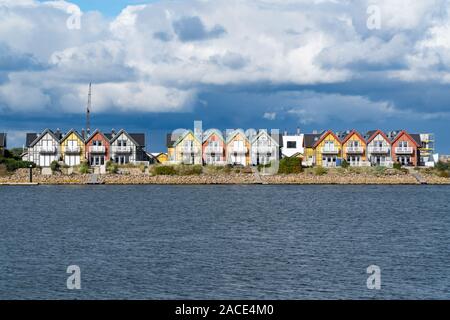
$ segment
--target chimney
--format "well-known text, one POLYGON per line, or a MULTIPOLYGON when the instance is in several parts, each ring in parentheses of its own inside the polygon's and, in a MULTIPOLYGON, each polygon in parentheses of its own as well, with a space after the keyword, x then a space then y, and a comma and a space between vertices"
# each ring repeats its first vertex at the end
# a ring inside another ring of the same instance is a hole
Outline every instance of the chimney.
POLYGON ((86 140, 86 133, 84 127, 81 131, 81 135, 84 140, 86 140))
POLYGON ((317 130, 313 130, 313 134, 318 134, 318 131, 317 130))
POLYGON ((285 128, 284 135, 284 136, 288 136, 288 133, 286 129, 285 128))
POLYGON ((301 132, 299 127, 297 127, 297 134, 299 137, 301 132))
POLYGON ((115 129, 113 128, 111 131, 112 137, 115 137, 116 133, 115 129))

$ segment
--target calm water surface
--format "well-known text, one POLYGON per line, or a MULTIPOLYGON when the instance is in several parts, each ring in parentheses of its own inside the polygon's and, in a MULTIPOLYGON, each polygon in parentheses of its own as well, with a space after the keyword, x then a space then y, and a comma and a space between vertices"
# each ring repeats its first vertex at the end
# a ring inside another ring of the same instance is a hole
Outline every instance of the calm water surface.
POLYGON ((37 187, 0 187, 0 299, 217 299, 247 299, 419 298, 450 299, 450 187, 418 186, 91 186, 41 186, 37 187), (374 263, 382 268, 382 289, 377 292, 366 288, 366 268, 374 263), (66 267, 75 264, 81 267, 82 290, 66 290, 66 267))

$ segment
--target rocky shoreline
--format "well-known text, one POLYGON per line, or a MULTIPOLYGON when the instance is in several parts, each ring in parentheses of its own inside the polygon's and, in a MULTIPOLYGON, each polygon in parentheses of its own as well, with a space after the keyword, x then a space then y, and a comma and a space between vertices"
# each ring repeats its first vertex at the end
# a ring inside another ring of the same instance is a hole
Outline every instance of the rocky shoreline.
MULTIPOLYGON (((260 180, 251 173, 211 173, 207 174, 179 176, 163 176, 165 175, 154 176, 144 173, 139 170, 129 170, 120 174, 108 174, 99 176, 97 181, 101 184, 112 185, 144 185, 148 184, 159 185, 212 185, 216 184, 231 185, 244 185, 257 184, 280 185, 288 184, 295 185, 311 185, 315 184, 322 185, 415 185, 420 184, 412 174, 401 172, 391 172, 380 175, 376 175, 367 173, 356 173, 331 171, 323 175, 315 175, 310 172, 305 172, 298 174, 265 176, 261 176, 260 180)), ((42 175, 38 172, 34 172, 33 177, 33 183, 37 183, 43 185, 81 185, 88 184, 90 180, 90 175, 86 174, 63 174, 59 172, 52 175, 42 175)), ((29 183, 29 174, 27 169, 20 169, 12 174, 0 177, 0 185, 29 183)), ((427 183, 431 185, 450 185, 450 179, 431 175, 426 175, 422 174, 422 176, 427 183)))

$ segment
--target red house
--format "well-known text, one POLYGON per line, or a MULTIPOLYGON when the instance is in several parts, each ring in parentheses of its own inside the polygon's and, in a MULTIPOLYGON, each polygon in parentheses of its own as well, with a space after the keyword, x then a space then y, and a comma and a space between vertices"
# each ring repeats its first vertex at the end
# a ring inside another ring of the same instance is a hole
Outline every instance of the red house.
POLYGON ((394 162, 399 163, 404 166, 418 166, 419 160, 420 136, 419 141, 405 131, 403 130, 393 139, 391 143, 392 147, 392 157, 394 162))
POLYGON ((102 133, 97 129, 90 136, 86 142, 86 158, 91 166, 100 166, 105 164, 110 158, 110 140, 102 133))

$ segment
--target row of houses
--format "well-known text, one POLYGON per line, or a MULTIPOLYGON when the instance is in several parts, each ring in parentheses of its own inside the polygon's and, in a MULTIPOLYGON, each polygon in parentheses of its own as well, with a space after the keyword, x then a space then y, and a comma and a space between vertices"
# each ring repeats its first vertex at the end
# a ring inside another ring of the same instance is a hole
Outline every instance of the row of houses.
POLYGON ((73 129, 64 134, 59 130, 53 131, 49 129, 45 129, 42 133, 27 133, 26 138, 27 151, 23 155, 23 160, 30 161, 41 167, 49 167, 53 161, 62 161, 69 166, 75 166, 84 161, 88 161, 91 166, 101 166, 106 164, 110 160, 119 164, 136 163, 149 160, 145 151, 145 134, 141 133, 129 133, 123 129, 117 132, 113 130, 107 133, 96 130, 90 135, 83 131, 80 133, 73 129))
POLYGON ((268 164, 272 161, 279 160, 281 155, 280 143, 282 138, 280 134, 276 134, 270 133, 266 130, 245 132, 241 129, 235 130, 228 130, 225 134, 216 129, 210 129, 203 132, 201 131, 183 130, 167 135, 168 159, 169 163, 177 164, 181 163, 188 164, 223 165, 227 164, 247 166, 251 165, 268 164))
POLYGON ((391 167, 394 163, 398 163, 404 166, 421 166, 432 165, 434 162, 433 156, 434 150, 434 138, 432 134, 413 134, 403 130, 384 132, 380 130, 375 130, 362 134, 355 130, 335 133, 330 130, 319 133, 307 134, 304 135, 304 163, 308 166, 316 166, 332 167, 339 166, 343 159, 352 166, 382 166, 391 167))
POLYGON ((266 130, 250 130, 246 132, 242 130, 229 130, 225 132, 215 129, 206 130, 206 132, 184 129, 172 134, 167 135, 168 163, 175 163, 217 165, 229 164, 246 166, 251 165, 267 164, 282 157, 302 157, 304 166, 314 166, 333 167, 340 166, 344 160, 351 166, 383 166, 390 167, 395 163, 399 163, 404 166, 418 166, 433 165, 434 139, 433 134, 412 134, 402 130, 387 132, 375 130, 362 134, 355 130, 341 132, 325 131, 308 134, 302 134, 298 129, 296 134, 270 133, 266 130))

